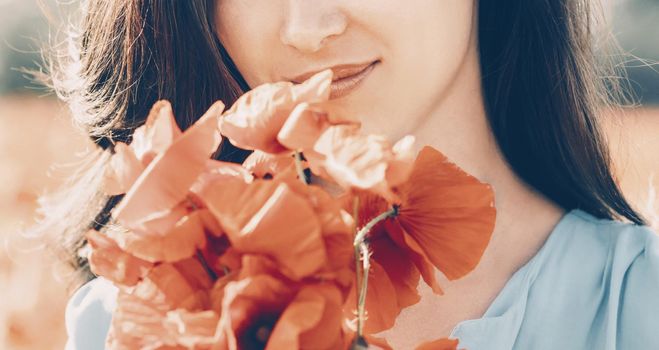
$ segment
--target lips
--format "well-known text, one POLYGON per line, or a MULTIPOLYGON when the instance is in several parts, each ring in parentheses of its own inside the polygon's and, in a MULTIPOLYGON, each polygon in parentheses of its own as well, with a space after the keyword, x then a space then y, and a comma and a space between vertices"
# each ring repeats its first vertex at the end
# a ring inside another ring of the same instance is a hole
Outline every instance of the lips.
MULTIPOLYGON (((359 86, 362 81, 366 78, 376 65, 381 61, 376 60, 367 63, 361 64, 338 65, 330 68, 333 73, 333 80, 330 89, 330 99, 335 99, 346 95, 359 86)), ((289 80, 294 83, 298 84, 303 82, 321 70, 317 70, 297 76, 296 78, 289 80)))

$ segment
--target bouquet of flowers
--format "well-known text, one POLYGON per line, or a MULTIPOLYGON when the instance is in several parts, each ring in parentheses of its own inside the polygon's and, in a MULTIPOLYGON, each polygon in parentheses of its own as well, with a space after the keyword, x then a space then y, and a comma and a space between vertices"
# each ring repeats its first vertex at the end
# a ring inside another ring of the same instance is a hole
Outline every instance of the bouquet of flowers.
MULTIPOLYGON (((105 189, 108 195, 124 195, 112 212, 112 224, 102 231, 88 231, 91 271, 112 281, 120 289, 106 345, 110 349, 353 349, 371 347, 389 348, 385 341, 373 335, 392 327, 401 310, 420 301, 416 286, 425 282, 437 294, 443 293, 435 276, 436 268, 450 280, 460 278, 474 269, 489 242, 495 219, 492 189, 449 162, 439 151, 427 146, 414 155, 414 138, 409 135, 392 145, 385 137, 361 134, 359 122, 334 114, 327 108, 332 74, 328 69, 299 84, 285 82, 261 85, 240 97, 228 111, 220 100, 184 133, 177 127, 170 103, 162 100, 154 105, 145 124, 135 131, 131 144, 117 143, 106 174, 105 189), (253 151, 242 165, 212 159, 224 135, 236 146, 253 151)), ((457 339, 441 339, 420 345, 418 349, 456 349, 457 339)))

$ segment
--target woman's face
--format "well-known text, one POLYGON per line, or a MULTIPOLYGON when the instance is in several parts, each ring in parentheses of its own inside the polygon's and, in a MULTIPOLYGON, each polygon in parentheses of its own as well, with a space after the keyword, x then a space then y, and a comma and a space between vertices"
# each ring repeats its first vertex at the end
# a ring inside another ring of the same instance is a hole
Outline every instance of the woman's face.
POLYGON ((416 125, 441 102, 455 80, 468 51, 474 44, 474 13, 476 9, 475 0, 216 0, 215 18, 218 37, 248 84, 252 87, 265 83, 284 80, 296 81, 304 75, 335 67, 335 74, 350 75, 346 79, 333 85, 344 89, 335 89, 330 104, 340 111, 360 120, 366 132, 383 134, 393 140, 414 130, 416 125), (354 65, 353 69, 341 70, 341 65, 354 65))

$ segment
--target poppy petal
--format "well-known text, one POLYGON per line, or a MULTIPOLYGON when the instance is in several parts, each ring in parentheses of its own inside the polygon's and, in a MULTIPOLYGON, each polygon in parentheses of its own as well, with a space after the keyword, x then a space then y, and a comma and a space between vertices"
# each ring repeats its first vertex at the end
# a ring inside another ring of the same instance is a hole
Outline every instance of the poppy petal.
POLYGON ((276 324, 269 339, 266 349, 303 349, 314 350, 339 349, 343 342, 342 329, 342 297, 340 291, 334 286, 329 284, 303 286, 283 312, 276 324))
POLYGON ((155 266, 143 280, 130 290, 130 294, 142 300, 158 305, 161 305, 168 310, 172 310, 182 308, 192 311, 208 309, 210 302, 207 291, 213 285, 206 273, 202 265, 194 259, 189 260, 181 263, 169 264, 166 263, 155 266))
POLYGON ((236 350, 248 347, 249 343, 265 339, 253 339, 254 334, 245 334, 260 323, 264 323, 264 326, 274 325, 282 311, 294 296, 294 291, 282 281, 269 275, 256 275, 236 281, 229 282, 224 289, 224 297, 222 301, 222 312, 218 328, 219 334, 218 349, 225 349, 236 350))
POLYGON ((496 213, 494 205, 494 194, 491 187, 468 174, 452 163, 442 153, 426 145, 420 152, 408 181, 396 189, 403 201, 397 219, 406 234, 404 238, 406 244, 416 251, 422 250, 424 255, 450 280, 460 278, 475 268, 488 244, 494 228, 496 213))
POLYGON ((105 175, 104 190, 107 195, 117 195, 126 193, 144 170, 144 166, 136 156, 131 147, 123 143, 119 142, 114 147, 115 152, 110 159, 105 175))
POLYGON ((369 191, 377 194, 392 202, 398 202, 398 196, 392 192, 392 187, 403 181, 412 169, 413 161, 410 151, 413 139, 411 136, 402 140, 394 150, 385 137, 377 135, 363 135, 359 133, 359 127, 354 124, 344 124, 329 127, 323 132, 313 148, 311 153, 307 152, 305 156, 309 162, 312 171, 318 172, 318 175, 331 178, 341 186, 347 189, 353 188, 369 191), (388 183, 391 179, 395 183, 388 183))
POLYGON ((175 345, 180 345, 187 349, 199 349, 208 348, 216 342, 215 334, 219 321, 219 316, 216 312, 209 310, 197 312, 193 312, 183 309, 179 309, 167 312, 164 322, 164 328, 168 330, 168 336, 173 338, 175 345))
POLYGON ((205 169, 207 160, 217 149, 221 141, 221 137, 217 130, 217 118, 224 107, 222 102, 218 101, 193 125, 168 148, 153 160, 113 211, 112 216, 120 223, 129 229, 141 229, 140 222, 153 213, 167 212, 185 198, 189 189, 201 172, 205 169), (186 164, 185 168, 179 165, 186 164))
MULTIPOLYGON (((383 267, 375 261, 371 261, 371 269, 369 273, 365 308, 367 312, 364 327, 364 333, 369 334, 379 333, 394 326, 396 317, 399 315, 402 309, 398 307, 397 302, 391 302, 397 300, 396 289, 383 267)), ((357 286, 353 286, 344 305, 344 313, 345 317, 351 320, 357 315, 357 286)))
POLYGON ((441 295, 443 291, 440 286, 435 275, 435 269, 433 265, 425 254, 423 249, 421 249, 414 239, 410 239, 406 232, 402 229, 398 220, 387 220, 384 224, 388 236, 395 242, 397 246, 404 250, 409 258, 418 270, 425 283, 430 286, 434 293, 441 295))
POLYGON ((419 271, 413 263, 406 252, 402 250, 390 239, 386 235, 378 239, 370 240, 369 245, 372 252, 372 259, 382 266, 396 290, 396 298, 399 308, 402 309, 415 304, 420 301, 420 296, 417 290, 420 279, 420 275, 419 271))
POLYGON ((133 231, 123 232, 112 236, 124 250, 140 258, 150 262, 173 262, 185 259, 193 256, 197 250, 204 247, 206 243, 206 231, 201 211, 196 211, 184 216, 170 229, 163 234, 151 232, 147 233, 142 233, 133 231))
POLYGON ((115 241, 103 234, 95 230, 89 230, 86 235, 87 240, 92 248, 91 254, 88 258, 91 269, 95 274, 103 276, 115 283, 128 286, 132 286, 138 283, 149 271, 153 267, 152 263, 138 258, 122 250, 115 241))
POLYGON ((160 100, 155 103, 151 109, 144 124, 136 129, 133 133, 131 144, 130 146, 133 150, 136 156, 142 163, 146 167, 153 159, 156 155, 165 151, 182 133, 176 122, 170 102, 164 100, 160 100))
POLYGON ((329 89, 331 82, 331 69, 318 73, 303 83, 298 85, 288 82, 281 82, 264 84, 257 87, 241 96, 220 120, 219 125, 222 134, 229 138, 232 144, 243 149, 258 150, 274 154, 287 151, 287 149, 277 141, 277 135, 296 104, 304 102, 318 102, 329 98, 329 89))
POLYGON ((313 106, 308 103, 301 103, 295 107, 277 135, 277 140, 283 145, 289 149, 293 150, 308 149, 312 148, 314 144, 326 128, 327 129, 330 125, 328 118, 328 114, 321 109, 313 106))
POLYGON ((279 154, 271 154, 256 150, 249 155, 245 160, 242 165, 257 178, 263 178, 267 175, 271 177, 281 172, 290 167, 295 167, 293 155, 285 153, 279 154))
POLYGON ((316 271, 327 262, 327 257, 321 235, 321 225, 313 209, 306 198, 297 194, 285 183, 277 181, 257 180, 252 183, 247 183, 239 179, 228 179, 207 187, 200 195, 208 207, 218 220, 235 249, 243 253, 265 254, 272 257, 280 264, 283 272, 293 279, 300 279, 316 271))

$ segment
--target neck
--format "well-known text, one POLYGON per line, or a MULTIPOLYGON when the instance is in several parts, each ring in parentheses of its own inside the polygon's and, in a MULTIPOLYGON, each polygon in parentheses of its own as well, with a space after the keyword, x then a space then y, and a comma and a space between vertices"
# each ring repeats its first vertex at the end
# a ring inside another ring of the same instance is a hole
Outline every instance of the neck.
POLYGON ((427 144, 439 150, 460 167, 483 182, 489 183, 494 188, 497 213, 495 229, 490 243, 479 265, 466 281, 473 280, 482 285, 484 277, 494 286, 502 284, 537 252, 563 214, 563 210, 528 186, 518 178, 505 160, 488 125, 481 89, 480 71, 477 52, 473 49, 466 56, 461 68, 445 95, 438 100, 426 118, 417 125, 412 132, 416 139, 418 149, 427 144))

